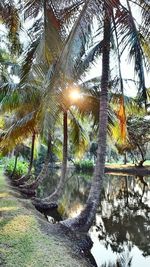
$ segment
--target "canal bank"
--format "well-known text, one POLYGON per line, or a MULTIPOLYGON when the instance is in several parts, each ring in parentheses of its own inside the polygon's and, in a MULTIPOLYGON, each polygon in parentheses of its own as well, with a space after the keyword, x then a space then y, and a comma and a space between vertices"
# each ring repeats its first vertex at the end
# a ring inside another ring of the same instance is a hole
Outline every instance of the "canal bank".
POLYGON ((1 172, 0 177, 0 266, 5 267, 29 267, 27 266, 42 267, 88 267, 92 266, 84 255, 82 256, 80 249, 76 243, 71 241, 67 232, 66 233, 56 225, 52 225, 47 222, 43 215, 35 210, 30 200, 23 198, 17 190, 10 185, 6 177, 1 172))

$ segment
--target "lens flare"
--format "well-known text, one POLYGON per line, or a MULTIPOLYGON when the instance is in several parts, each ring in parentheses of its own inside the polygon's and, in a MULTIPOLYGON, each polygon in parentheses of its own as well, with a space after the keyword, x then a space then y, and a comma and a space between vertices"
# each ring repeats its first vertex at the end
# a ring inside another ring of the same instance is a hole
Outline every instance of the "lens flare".
POLYGON ((80 94, 78 90, 72 90, 69 95, 70 99, 74 100, 78 100, 80 98, 80 94))

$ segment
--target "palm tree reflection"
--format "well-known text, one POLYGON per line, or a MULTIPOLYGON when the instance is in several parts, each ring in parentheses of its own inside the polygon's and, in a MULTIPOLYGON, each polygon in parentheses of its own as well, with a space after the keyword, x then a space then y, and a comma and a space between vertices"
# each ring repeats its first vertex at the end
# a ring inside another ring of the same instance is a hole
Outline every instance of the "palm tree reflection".
MULTIPOLYGON (((91 237, 96 236, 96 240, 106 248, 109 252, 109 248, 113 253, 117 253, 118 257, 115 261, 115 264, 108 261, 105 266, 105 261, 98 266, 105 267, 103 266, 112 267, 110 266, 122 267, 122 266, 119 260, 124 254, 125 248, 130 252, 135 246, 142 251, 144 257, 150 255, 150 230, 150 201, 149 203, 150 194, 149 185, 150 181, 150 177, 106 175, 104 182, 104 189, 103 187, 99 208, 96 217, 94 226, 90 230, 91 237)), ((59 211, 61 214, 62 218, 75 217, 83 208, 86 201, 90 185, 90 176, 88 175, 74 173, 70 172, 68 176, 67 182, 64 189, 64 195, 60 200, 59 211)), ((46 188, 50 192, 56 184, 57 179, 56 170, 55 171, 52 178, 52 171, 51 173, 51 177, 44 181, 43 188, 41 186, 41 192, 42 190, 46 196, 46 188)), ((128 261, 126 259, 127 264, 123 266, 130 266, 128 261)), ((101 249, 98 254, 101 255, 101 249)))
MULTIPOLYGON (((150 179, 146 177, 136 176, 137 177, 129 176, 121 176, 117 178, 114 174, 106 178, 101 201, 99 211, 96 217, 95 225, 91 230, 91 235, 97 235, 100 243, 104 245, 107 250, 110 246, 112 252, 117 252, 119 256, 123 254, 126 247, 130 253, 130 251, 135 245, 140 250, 141 250, 144 257, 150 255, 150 212, 150 204, 149 199, 150 191, 148 190, 148 186, 150 179)), ((100 267, 108 266, 106 267, 123 266, 130 266, 131 262, 126 260, 126 265, 117 260, 115 264, 110 263, 104 264, 100 267)))

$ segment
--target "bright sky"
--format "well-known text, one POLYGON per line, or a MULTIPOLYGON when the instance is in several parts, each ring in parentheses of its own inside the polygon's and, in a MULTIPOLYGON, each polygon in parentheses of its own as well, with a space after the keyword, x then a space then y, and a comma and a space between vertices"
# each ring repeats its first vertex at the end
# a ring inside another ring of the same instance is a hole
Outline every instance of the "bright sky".
MULTIPOLYGON (((123 79, 134 79, 134 70, 133 65, 128 63, 127 55, 125 55, 122 58, 121 70, 123 79)), ((94 65, 92 65, 92 67, 88 73, 87 74, 85 80, 89 80, 90 78, 99 77, 101 74, 101 60, 97 60, 96 64, 94 65)), ((124 82, 124 89, 126 95, 134 97, 134 95, 135 97, 137 93, 137 89, 132 81, 128 83, 124 82)), ((21 39, 25 47, 28 43, 30 38, 25 32, 21 32, 20 35, 21 39)), ((34 19, 30 20, 27 20, 25 24, 25 28, 26 30, 30 28, 32 25, 34 21, 34 19)), ((146 86, 146 87, 150 87, 150 72, 149 74, 145 74, 146 86)), ((138 18, 138 22, 141 18, 137 8, 134 8, 134 16, 138 18)), ((1 24, 0 25, 0 32, 5 34, 7 32, 5 27, 1 24)), ((17 82, 18 84, 19 80, 17 76, 13 76, 13 79, 16 84, 17 82)), ((112 67, 118 68, 116 60, 114 58, 114 66, 112 67)), ((2 42, 0 42, 0 47, 4 48, 4 43, 2 42)), ((127 1, 123 0, 120 2, 124 3, 127 1)), ((16 0, 17 3, 18 0, 16 0)), ((41 16, 41 15, 42 14, 38 15, 41 16)))
MULTIPOLYGON (((123 79, 134 79, 134 69, 133 64, 129 64, 128 61, 128 59, 124 57, 122 60, 121 69, 123 79)), ((85 80, 88 80, 95 77, 99 77, 101 74, 101 62, 99 59, 94 66, 93 64, 93 66, 87 74, 85 80)), ((126 95, 133 97, 135 97, 137 93, 137 89, 134 83, 130 81, 129 82, 125 82, 124 80, 124 91, 126 95)), ((150 88, 150 73, 145 73, 145 79, 147 89, 149 86, 150 88)))
MULTIPOLYGON (((121 58, 121 73, 124 80, 124 93, 129 96, 134 97, 137 95, 137 88, 134 83, 130 81, 128 82, 126 81, 125 83, 125 80, 135 80, 134 67, 133 61, 129 63, 128 51, 127 50, 121 58)), ((95 77, 99 77, 101 74, 101 61, 99 58, 96 63, 90 70, 87 74, 85 80, 88 80, 95 77)), ((132 7, 134 11, 133 14, 134 14, 134 18, 139 22, 137 23, 141 23, 141 13, 140 13, 138 8, 137 5, 133 4, 132 3, 132 7)), ((150 71, 148 74, 145 70, 145 84, 147 88, 150 88, 150 71)), ((114 59, 110 61, 114 61, 114 64, 111 63, 110 69, 111 68, 118 69, 118 63, 116 59, 114 57, 114 59)), ((122 4, 125 5, 126 5, 126 0, 121 0, 122 4)), ((95 27, 97 27, 96 22, 95 23, 95 27)))

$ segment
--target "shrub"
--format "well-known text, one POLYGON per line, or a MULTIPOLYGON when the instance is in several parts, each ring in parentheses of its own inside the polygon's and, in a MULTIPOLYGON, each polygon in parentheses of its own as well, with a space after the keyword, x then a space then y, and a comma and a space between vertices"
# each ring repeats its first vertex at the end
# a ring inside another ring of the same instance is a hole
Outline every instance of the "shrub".
POLYGON ((84 160, 80 161, 76 161, 75 163, 75 167, 77 171, 84 171, 82 172, 89 171, 93 171, 94 167, 93 161, 89 160, 84 160))
MULTIPOLYGON (((19 159, 18 158, 16 170, 14 174, 14 176, 20 177, 21 176, 24 174, 26 174, 28 171, 28 163, 26 162, 22 159, 23 160, 19 159)), ((13 157, 10 159, 7 158, 7 162, 5 166, 5 170, 8 175, 11 175, 13 171, 15 162, 15 158, 13 157)))

